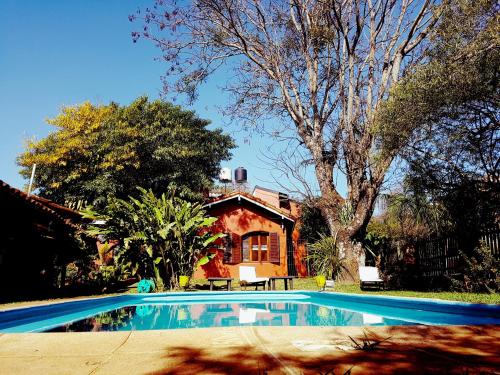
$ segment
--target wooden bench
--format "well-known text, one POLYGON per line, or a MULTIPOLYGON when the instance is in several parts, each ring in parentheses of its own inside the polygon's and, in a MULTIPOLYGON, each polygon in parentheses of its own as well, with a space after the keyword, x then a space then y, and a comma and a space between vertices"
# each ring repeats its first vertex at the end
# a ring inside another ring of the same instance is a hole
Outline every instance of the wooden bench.
POLYGON ((273 276, 269 278, 269 289, 272 290, 276 290, 276 280, 284 280, 284 289, 288 291, 288 280, 290 283, 290 290, 293 290, 293 280, 297 277, 293 276, 273 276))
POLYGON ((210 286, 210 291, 214 290, 213 289, 213 286, 215 281, 225 281, 227 284, 227 291, 231 291, 231 283, 233 279, 234 278, 216 277, 210 277, 208 279, 210 286))

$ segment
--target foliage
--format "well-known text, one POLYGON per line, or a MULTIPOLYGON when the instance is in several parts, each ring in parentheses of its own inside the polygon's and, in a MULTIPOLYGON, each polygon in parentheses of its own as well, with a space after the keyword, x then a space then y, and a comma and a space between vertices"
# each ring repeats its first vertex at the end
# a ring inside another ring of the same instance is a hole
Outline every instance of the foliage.
POLYGON ((198 259, 197 266, 202 266, 207 264, 213 259, 217 256, 216 255, 215 253, 210 253, 198 259))
POLYGON ((388 207, 385 218, 388 228, 390 237, 397 240, 403 240, 408 243, 414 243, 421 239, 447 231, 449 216, 445 208, 438 203, 432 202, 424 193, 414 190, 409 187, 405 186, 402 192, 388 195, 388 207))
MULTIPOLYGON (((221 232, 213 235, 206 230, 218 219, 214 217, 206 217, 205 212, 199 204, 194 205, 189 202, 181 200, 177 200, 172 219, 173 219, 172 236, 177 248, 172 254, 172 263, 177 265, 179 275, 183 275, 191 277, 197 264, 206 262, 200 256, 207 247, 218 239, 224 236, 221 232)), ((212 257, 212 254, 203 254, 209 261, 212 257)))
POLYGON ((459 252, 463 262, 462 275, 462 279, 452 278, 452 286, 454 290, 477 293, 496 293, 500 291, 500 280, 498 275, 500 268, 500 261, 496 259, 489 248, 483 242, 479 247, 475 249, 473 253, 469 256, 462 252, 459 252))
POLYGON ((363 246, 365 250, 365 265, 376 266, 380 268, 381 258, 386 254, 388 247, 389 243, 389 239, 385 230, 385 227, 381 221, 376 219, 377 218, 372 218, 368 225, 365 237, 363 242, 363 246))
POLYGON ((136 194, 135 186, 140 185, 157 193, 166 189, 169 184, 186 187, 197 193, 210 185, 219 172, 220 161, 229 159, 234 143, 230 136, 223 134, 221 129, 207 130, 209 121, 198 118, 194 113, 160 100, 150 102, 147 97, 140 97, 128 106, 120 106, 115 103, 104 105, 94 105, 88 102, 74 106, 64 107, 58 116, 47 121, 58 129, 41 140, 28 142, 25 152, 18 157, 18 164, 22 167, 21 174, 28 179, 33 164, 37 164, 35 183, 40 195, 60 203, 73 204, 82 201, 102 208, 110 195, 122 198, 136 194))
POLYGON ((433 202, 422 192, 414 189, 408 184, 404 184, 403 189, 399 192, 385 195, 385 200, 387 208, 380 216, 372 218, 367 228, 367 232, 363 243, 368 253, 367 258, 368 262, 380 267, 387 284, 396 288, 414 288, 419 287, 419 271, 416 265, 415 253, 418 242, 427 238, 447 233, 450 229, 450 216, 447 210, 441 204, 433 202))
POLYGON ((220 233, 212 234, 209 229, 217 219, 213 217, 207 217, 200 203, 192 203, 175 196, 175 191, 172 189, 158 197, 150 190, 139 188, 140 195, 138 199, 130 197, 128 201, 114 198, 101 213, 97 213, 91 207, 84 211, 84 215, 95 220, 102 220, 106 223, 103 227, 94 225, 87 230, 88 235, 104 235, 111 239, 119 239, 123 241, 121 246, 116 252, 125 265, 131 269, 132 274, 136 274, 143 278, 154 278, 159 289, 166 287, 175 287, 178 283, 178 275, 184 275, 191 276, 199 259, 205 255, 210 244, 224 235, 220 233))
POLYGON ((444 16, 433 34, 432 45, 427 55, 427 63, 415 69, 395 86, 389 99, 382 107, 378 114, 379 129, 383 135, 385 147, 398 147, 404 130, 411 124, 412 141, 405 149, 403 155, 409 166, 407 181, 424 197, 448 211, 455 231, 465 237, 462 241, 473 244, 480 227, 495 221, 499 211, 500 152, 499 93, 498 85, 500 58, 500 20, 498 16, 498 2, 488 0, 452 0, 441 3, 439 10, 444 16))
POLYGON ((490 188, 485 187, 481 182, 464 179, 462 182, 454 184, 454 186, 444 186, 434 183, 430 183, 425 176, 428 172, 421 170, 420 172, 410 171, 411 184, 420 190, 424 189, 429 200, 435 207, 439 207, 443 215, 446 220, 439 223, 441 230, 428 231, 432 234, 440 233, 453 235, 457 237, 462 248, 465 253, 470 254, 476 245, 482 231, 495 226, 500 211, 500 207, 498 203, 499 195, 498 187, 491 186, 490 188))
MULTIPOLYGON (((80 293, 86 293, 93 292, 97 290, 101 291, 104 286, 103 280, 109 278, 111 282, 106 284, 108 286, 118 280, 113 278, 108 269, 101 271, 97 268, 95 263, 98 258, 98 254, 96 254, 96 245, 95 240, 87 235, 84 229, 84 225, 81 224, 68 234, 69 236, 68 249, 79 249, 79 251, 74 253, 65 262, 66 266, 65 283, 68 290, 78 291, 80 293)), ((72 254, 68 251, 68 255, 72 254)), ((59 271, 53 273, 57 274, 59 271)))
POLYGON ((332 237, 321 233, 318 241, 312 244, 308 245, 308 254, 306 258, 306 261, 310 262, 312 268, 317 275, 323 275, 328 279, 335 279, 337 277, 344 267, 344 257, 341 256, 339 247, 336 237, 332 237))
POLYGON ((69 264, 67 268, 66 281, 70 288, 84 292, 92 291, 95 292, 108 292, 115 289, 119 286, 121 281, 131 277, 132 273, 129 264, 124 263, 124 259, 119 253, 115 253, 113 259, 113 264, 103 265, 102 259, 98 262, 99 256, 95 254, 95 241, 88 249, 84 256, 77 260, 69 264))
MULTIPOLYGON (((377 113, 377 124, 384 137, 384 147, 393 147, 404 138, 401 133, 411 123, 411 131, 418 130, 416 136, 408 151, 419 155, 432 150, 423 148, 441 146, 441 151, 451 146, 460 148, 465 152, 459 157, 466 168, 481 166, 487 167, 483 162, 491 163, 490 167, 494 165, 496 158, 481 161, 477 157, 483 150, 477 148, 494 145, 472 143, 476 126, 485 125, 485 142, 498 122, 496 111, 498 104, 498 64, 500 56, 498 51, 500 26, 497 14, 498 6, 495 1, 452 0, 443 2, 438 11, 442 13, 442 21, 434 30, 431 47, 427 53, 427 63, 412 70, 393 87, 392 94, 377 113), (448 136, 451 131, 460 136, 452 139, 448 136), (435 142, 444 137, 449 141, 441 144, 435 142)), ((447 157, 442 160, 443 165, 453 161, 447 157)), ((478 131, 475 136, 481 136, 478 131)))
MULTIPOLYGON (((412 261, 416 241, 440 235, 452 235, 458 239, 465 265, 463 280, 452 280, 456 289, 486 291, 484 284, 488 284, 488 267, 494 267, 488 257, 479 256, 473 251, 482 229, 496 222, 500 211, 499 187, 500 167, 498 66, 500 62, 500 26, 497 1, 450 0, 442 2, 438 11, 442 13, 441 21, 433 33, 425 64, 413 69, 392 89, 391 95, 377 114, 377 129, 381 135, 386 153, 393 147, 398 148, 405 137, 411 137, 412 141, 404 147, 402 155, 408 165, 403 191, 391 197, 389 208, 382 221, 390 240, 382 262, 393 286, 400 287, 422 287, 422 280, 418 280, 418 271, 412 261)), ((436 279, 438 288, 446 287, 446 280, 436 279)))
MULTIPOLYGON (((410 184, 405 184, 400 192, 385 195, 386 209, 380 216, 371 219, 367 227, 367 232, 363 242, 370 255, 378 258, 382 269, 387 272, 393 273, 393 277, 401 278, 416 277, 408 272, 405 263, 412 263, 411 258, 418 241, 434 236, 447 233, 450 229, 450 216, 447 210, 441 204, 433 202, 422 192, 414 189, 410 184)), ((406 286, 408 286, 406 282, 402 282, 406 286)))
POLYGON ((318 241, 321 235, 325 235, 329 233, 328 226, 320 210, 313 205, 306 202, 301 206, 300 227, 300 238, 304 240, 308 243, 312 243, 318 241))

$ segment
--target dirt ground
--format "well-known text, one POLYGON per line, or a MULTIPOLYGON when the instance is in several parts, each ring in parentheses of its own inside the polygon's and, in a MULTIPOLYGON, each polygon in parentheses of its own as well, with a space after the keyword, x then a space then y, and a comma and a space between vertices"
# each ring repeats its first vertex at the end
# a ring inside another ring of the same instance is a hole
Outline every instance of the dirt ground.
POLYGON ((120 332, 46 333, 8 334, 0 335, 0 374, 233 374, 443 374, 471 374, 500 373, 500 326, 395 326, 366 328, 360 327, 239 327, 120 332))

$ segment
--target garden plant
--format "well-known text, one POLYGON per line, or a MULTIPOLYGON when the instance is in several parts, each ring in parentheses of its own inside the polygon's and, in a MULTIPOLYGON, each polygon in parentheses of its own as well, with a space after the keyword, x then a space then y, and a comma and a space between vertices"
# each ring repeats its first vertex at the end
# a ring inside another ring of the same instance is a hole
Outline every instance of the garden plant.
POLYGON ((101 212, 97 212, 88 207, 84 212, 85 216, 104 223, 104 225, 91 225, 86 232, 90 235, 104 235, 110 239, 118 239, 122 240, 116 252, 119 260, 116 266, 126 268, 134 275, 143 278, 153 278, 158 290, 169 289, 179 286, 179 276, 191 277, 198 263, 210 259, 209 248, 216 240, 225 235, 221 233, 212 233, 210 228, 218 218, 207 216, 200 203, 188 201, 178 197, 174 188, 158 197, 150 190, 139 188, 140 194, 139 198, 129 198, 129 200, 115 199, 101 212))

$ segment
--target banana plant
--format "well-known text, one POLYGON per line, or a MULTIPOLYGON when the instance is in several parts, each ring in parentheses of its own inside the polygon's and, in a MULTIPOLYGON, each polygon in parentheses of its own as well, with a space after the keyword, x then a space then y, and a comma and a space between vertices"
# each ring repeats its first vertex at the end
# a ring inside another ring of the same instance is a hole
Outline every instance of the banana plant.
POLYGON ((221 233, 212 234, 208 229, 214 224, 217 218, 206 216, 205 212, 200 204, 184 201, 180 199, 176 199, 177 208, 174 212, 174 219, 175 225, 173 231, 176 247, 173 256, 178 269, 179 275, 182 275, 191 277, 199 262, 203 259, 202 263, 210 257, 206 252, 210 245, 225 235, 221 233))
POLYGON ((95 221, 106 222, 103 226, 90 225, 86 232, 91 236, 104 235, 108 238, 121 240, 121 245, 117 252, 140 277, 154 278, 157 286, 174 287, 178 285, 178 275, 191 276, 198 265, 207 263, 213 257, 208 251, 209 247, 225 234, 220 233, 213 233, 211 229, 217 218, 207 216, 201 204, 189 202, 174 195, 175 191, 171 190, 158 197, 150 190, 139 188, 139 198, 131 197, 127 200, 113 199, 103 212, 97 213, 90 207, 83 212, 84 216, 95 221))

